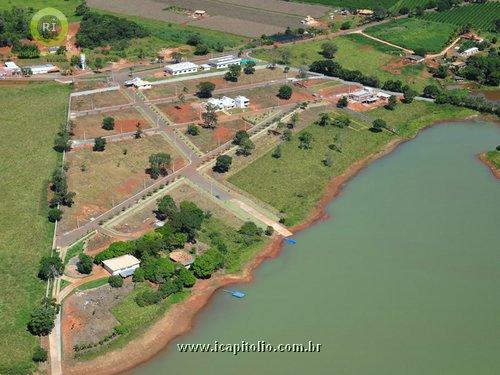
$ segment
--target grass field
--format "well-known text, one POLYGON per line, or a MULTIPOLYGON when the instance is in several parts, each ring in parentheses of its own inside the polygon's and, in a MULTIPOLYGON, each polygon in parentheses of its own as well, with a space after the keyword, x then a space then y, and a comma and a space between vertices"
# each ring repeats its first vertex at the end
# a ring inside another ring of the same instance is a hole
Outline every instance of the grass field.
POLYGON ((152 185, 153 181, 145 171, 149 164, 149 156, 154 153, 165 152, 169 153, 175 161, 176 167, 180 168, 184 161, 175 148, 161 135, 152 135, 138 140, 134 139, 123 140, 119 142, 109 143, 104 152, 93 152, 90 147, 71 151, 67 155, 67 162, 69 167, 68 176, 69 189, 76 193, 75 202, 72 207, 64 209, 65 213, 61 226, 66 230, 77 226, 76 219, 80 220, 80 224, 112 207, 114 202, 116 204, 142 190, 145 185, 152 185))
POLYGON ((128 108, 127 109, 109 112, 105 112, 74 118, 73 121, 75 125, 73 139, 85 139, 136 131, 137 124, 139 124, 143 130, 152 127, 146 119, 136 108, 128 108), (106 130, 102 128, 102 122, 105 117, 112 117, 115 121, 115 126, 113 130, 106 130))
POLYGON ((500 169, 500 151, 495 150, 491 150, 493 151, 490 151, 485 154, 487 159, 498 169, 500 169))
POLYGON ((127 96, 120 90, 118 91, 111 91, 98 93, 94 94, 77 96, 71 98, 71 111, 75 111, 75 112, 107 107, 118 105, 126 104, 130 102, 127 96))
POLYGON ((456 30, 456 26, 448 24, 434 22, 413 18, 393 20, 387 23, 369 27, 364 31, 368 34, 399 46, 413 50, 417 50, 421 49, 428 53, 436 53, 442 50, 446 45, 456 30))
POLYGON ((0 272, 2 276, 0 299, 0 374, 21 374, 30 373, 33 369, 31 357, 38 340, 26 331, 26 325, 32 309, 44 294, 45 286, 36 276, 40 258, 50 252, 53 228, 46 219, 47 209, 47 192, 48 182, 59 157, 52 149, 54 135, 57 131, 60 123, 65 120, 69 91, 67 87, 55 84, 29 84, 14 88, 7 85, 0 86, 0 102, 2 106, 0 117, 2 166, 0 173, 2 183, 0 189, 2 200, 0 207, 0 272))
MULTIPOLYGON (((400 79, 411 84, 418 89, 421 89, 435 80, 427 73, 423 65, 411 65, 403 66, 401 62, 401 57, 402 51, 398 49, 372 40, 361 35, 353 34, 332 39, 332 42, 337 45, 338 49, 334 59, 344 67, 353 70, 358 70, 367 75, 372 75, 377 77, 382 81, 390 79, 400 79)), ((313 62, 324 58, 320 53, 322 45, 325 41, 311 41, 283 47, 276 49, 263 49, 255 51, 254 56, 263 60, 270 61, 275 57, 279 58, 281 51, 286 50, 290 52, 291 56, 290 62, 291 66, 309 65, 313 62)))
POLYGON ((390 127, 397 129, 399 135, 403 137, 408 138, 415 136, 419 130, 427 125, 440 120, 463 118, 476 114, 474 110, 448 105, 436 105, 432 103, 421 101, 415 101, 410 105, 398 104, 393 112, 382 107, 377 108, 367 113, 371 117, 384 119, 390 127))
POLYGON ((387 9, 392 7, 396 2, 398 0, 348 0, 350 1, 342 0, 301 0, 301 2, 321 4, 336 7, 346 7, 359 9, 363 8, 373 9, 377 8, 382 7, 387 9))
MULTIPOLYGON (((332 178, 339 175, 352 163, 382 149, 394 136, 387 132, 373 133, 367 130, 338 129, 330 126, 324 127, 313 124, 303 130, 313 134, 313 149, 305 150, 299 148, 298 134, 290 142, 282 144, 282 156, 278 159, 273 158, 270 151, 228 179, 234 185, 281 211, 285 218, 285 225, 294 225, 304 220, 315 206, 323 194, 324 188, 332 178), (336 135, 340 136, 342 147, 342 153, 330 151, 328 147, 336 135), (327 153, 331 153, 334 162, 331 167, 325 166, 322 161, 327 153)), ((415 102, 409 105, 400 104, 394 112, 381 108, 368 112, 367 116, 385 118, 390 126, 396 128, 399 134, 405 138, 414 136, 418 130, 436 121, 446 119, 463 118, 475 112, 448 106, 438 106, 432 103, 422 102, 415 102)))
POLYGON ((489 31, 492 29, 494 21, 500 18, 500 2, 496 1, 492 1, 482 4, 473 4, 462 6, 441 12, 433 12, 424 14, 423 19, 431 21, 446 23, 461 26, 471 24, 476 30, 489 31))

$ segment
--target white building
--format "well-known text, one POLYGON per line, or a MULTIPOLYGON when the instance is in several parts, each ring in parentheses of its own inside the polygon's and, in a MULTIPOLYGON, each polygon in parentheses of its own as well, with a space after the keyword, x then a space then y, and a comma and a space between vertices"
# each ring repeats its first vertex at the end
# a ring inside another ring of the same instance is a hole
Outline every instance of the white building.
POLYGON ((60 69, 51 64, 44 64, 40 65, 37 65, 27 66, 24 68, 29 68, 31 71, 33 75, 51 73, 60 71, 58 70, 60 69))
POLYGON ((235 99, 235 107, 238 108, 242 109, 244 108, 248 108, 250 101, 247 97, 241 96, 237 96, 235 99))
POLYGON ((234 55, 228 55, 223 57, 213 58, 208 60, 208 64, 215 68, 220 69, 226 68, 231 65, 241 65, 241 61, 242 59, 234 55))
POLYGON ((207 104, 209 104, 215 107, 217 111, 218 111, 235 108, 236 104, 235 100, 226 96, 224 96, 220 98, 212 98, 207 101, 207 104))
POLYGON ((164 67, 164 71, 169 74, 174 75, 187 74, 197 72, 199 67, 198 65, 191 62, 181 62, 179 63, 167 65, 164 67))
POLYGON ((142 80, 141 78, 137 77, 136 77, 131 80, 128 80, 124 82, 124 85, 127 86, 133 86, 138 89, 141 90, 150 89, 152 86, 150 82, 142 80))
POLYGON ((112 275, 119 275, 123 277, 131 276, 134 272, 140 265, 140 260, 131 255, 127 254, 122 256, 110 259, 103 261, 103 265, 106 270, 112 275))
POLYGON ((21 72, 21 68, 18 65, 11 61, 7 61, 6 63, 5 61, 5 71, 10 74, 14 74, 19 73, 21 72))
POLYGON ((460 55, 463 56, 470 56, 475 54, 479 52, 479 49, 477 47, 473 47, 463 51, 460 55))

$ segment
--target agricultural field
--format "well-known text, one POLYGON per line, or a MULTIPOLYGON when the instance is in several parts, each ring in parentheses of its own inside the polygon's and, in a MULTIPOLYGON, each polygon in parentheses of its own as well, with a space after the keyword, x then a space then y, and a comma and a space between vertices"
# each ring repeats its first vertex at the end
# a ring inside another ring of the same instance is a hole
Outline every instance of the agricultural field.
POLYGON ((76 193, 75 202, 71 208, 65 208, 65 214, 61 224, 63 231, 77 227, 77 220, 81 224, 96 216, 110 208, 115 204, 133 195, 154 182, 146 172, 149 165, 149 156, 154 153, 165 152, 170 154, 175 162, 176 169, 184 165, 185 161, 174 147, 162 135, 155 135, 141 138, 124 140, 107 144, 104 152, 95 152, 89 147, 75 149, 67 154, 67 163, 69 167, 68 176, 68 182, 69 190, 76 193))
MULTIPOLYGON (((424 64, 411 65, 401 61, 402 50, 378 42, 357 34, 352 34, 335 38, 330 41, 339 47, 334 59, 345 68, 360 71, 364 74, 378 77, 382 81, 393 79, 399 79, 409 83, 419 90, 435 81, 426 70, 424 64)), ((290 65, 294 66, 309 65, 313 62, 324 58, 320 53, 323 41, 310 41, 289 46, 285 46, 274 49, 261 49, 254 51, 253 56, 268 61, 275 59, 280 60, 282 51, 288 51, 290 55, 290 65)))
POLYGON ((462 6, 445 11, 439 12, 433 12, 424 14, 423 19, 431 21, 445 23, 460 26, 471 24, 474 29, 484 31, 490 31, 494 26, 494 22, 496 19, 500 19, 500 2, 496 1, 490 1, 490 2, 479 4, 473 4, 462 6))
POLYGON ((71 98, 71 111, 74 112, 85 111, 100 108, 110 107, 130 103, 130 99, 120 90, 116 91, 111 91, 87 95, 75 96, 71 98))
POLYGON ((350 1, 342 0, 301 0, 302 2, 320 4, 336 7, 344 7, 360 9, 375 9, 380 7, 388 9, 392 7, 398 0, 348 0, 350 1))
POLYGON ((406 18, 391 21, 384 24, 372 26, 366 29, 365 32, 370 35, 402 47, 416 51, 421 50, 427 53, 436 53, 444 49, 454 34, 457 28, 453 25, 434 22, 413 18, 406 18))
POLYGON ((248 74, 242 73, 237 82, 226 81, 223 77, 223 75, 204 78, 197 78, 181 81, 156 85, 144 92, 147 98, 151 100, 172 97, 174 97, 181 93, 190 94, 195 94, 197 90, 196 86, 201 82, 209 81, 215 84, 215 93, 221 89, 230 89, 253 84, 278 80, 283 80, 290 76, 283 73, 282 69, 256 69, 255 74, 248 74))
POLYGON ((31 373, 35 368, 31 359, 35 346, 39 343, 39 339, 29 334, 25 328, 33 308, 44 295, 46 284, 37 278, 38 267, 41 257, 50 253, 52 243, 53 225, 47 221, 47 195, 49 179, 60 158, 57 153, 52 150, 53 140, 61 122, 65 121, 69 94, 69 87, 53 83, 41 84, 37 83, 13 86, 5 82, 0 82, 0 100, 2 107, 0 115, 2 166, 0 170, 1 185, 0 189, 4 203, 0 207, 0 270, 2 277, 0 299, 1 312, 0 329, 0 374, 18 374, 31 373))
POLYGON ((199 127, 200 132, 197 136, 187 135, 190 141, 202 151, 206 153, 231 140, 238 130, 247 130, 254 125, 240 119, 239 119, 220 122, 214 130, 199 127))
POLYGON ((104 112, 78 117, 72 119, 74 126, 73 130, 74 134, 73 139, 85 139, 136 131, 138 123, 143 131, 144 130, 151 127, 150 122, 144 117, 142 113, 135 108, 131 107, 126 109, 114 111, 104 112), (115 126, 113 130, 106 130, 102 128, 102 120, 107 117, 112 117, 115 121, 115 126))
POLYGON ((144 0, 139 3, 129 0, 90 0, 88 5, 102 10, 154 19, 162 21, 188 25, 194 27, 218 31, 231 34, 252 37, 284 31, 287 26, 294 27, 300 27, 300 20, 309 15, 320 17, 326 13, 328 8, 322 6, 303 4, 287 3, 277 0, 253 0, 249 1, 235 0, 218 1, 214 0, 178 0, 160 1, 144 0), (207 10, 207 15, 201 19, 191 18, 190 13, 197 9, 207 10), (175 7, 179 12, 168 7, 175 7))

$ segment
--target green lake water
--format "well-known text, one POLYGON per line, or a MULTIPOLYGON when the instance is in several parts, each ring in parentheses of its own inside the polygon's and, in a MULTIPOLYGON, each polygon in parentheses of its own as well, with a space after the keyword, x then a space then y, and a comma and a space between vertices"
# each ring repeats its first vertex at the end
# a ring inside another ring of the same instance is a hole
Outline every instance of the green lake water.
POLYGON ((234 286, 248 293, 246 298, 238 300, 220 291, 199 315, 193 330, 170 345, 154 359, 132 371, 136 375, 191 374, 296 374, 467 375, 500 374, 500 184, 476 157, 479 152, 492 149, 500 143, 500 127, 488 123, 469 122, 436 126, 424 132, 416 139, 403 145, 390 155, 374 163, 352 180, 328 208, 331 218, 296 235, 297 245, 286 245, 281 255, 258 268, 253 283, 234 286), (213 343, 214 339, 224 343, 256 342, 260 339, 272 344, 313 342, 322 344, 321 353, 244 353, 237 355, 226 353, 179 353, 177 343, 213 343))

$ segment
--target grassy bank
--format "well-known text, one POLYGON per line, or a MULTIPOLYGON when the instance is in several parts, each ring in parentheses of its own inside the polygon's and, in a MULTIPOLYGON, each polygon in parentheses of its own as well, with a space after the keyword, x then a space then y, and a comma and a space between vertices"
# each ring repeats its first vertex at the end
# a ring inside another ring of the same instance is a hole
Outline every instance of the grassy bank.
POLYGON ((0 101, 2 108, 0 115, 0 126, 1 130, 0 147, 2 166, 0 170, 2 205, 0 205, 0 271, 2 275, 0 301, 1 312, 0 329, 0 374, 21 374, 30 372, 33 368, 31 357, 38 340, 25 330, 32 309, 44 294, 45 286, 36 276, 40 257, 49 253, 51 248, 53 227, 47 220, 47 189, 51 174, 58 161, 58 155, 52 150, 53 140, 61 122, 65 120, 69 91, 68 87, 52 84, 30 84, 14 87, 2 85, 0 89, 0 101))
MULTIPOLYGON (((387 132, 374 133, 366 129, 357 130, 349 129, 340 129, 329 126, 322 127, 316 124, 312 124, 294 137, 293 141, 281 144, 282 157, 277 159, 272 156, 272 150, 264 155, 248 166, 229 178, 229 181, 243 190, 281 211, 285 218, 285 225, 294 225, 300 223, 309 215, 323 195, 326 185, 335 177, 340 175, 353 163, 381 150, 396 137, 387 132), (307 130, 313 137, 312 149, 306 150, 299 148, 299 135, 307 130), (335 136, 339 137, 342 149, 341 153, 329 150, 328 145, 332 143, 335 136), (333 164, 328 167, 323 162, 326 154, 331 154, 333 164)), ((400 104, 393 112, 382 108, 366 113, 373 118, 384 118, 390 126, 395 128, 404 139, 414 136, 418 130, 440 120, 467 117, 475 112, 450 106, 441 106, 425 102, 415 102, 409 105, 400 104)))
MULTIPOLYGON (((424 64, 402 66, 400 63, 403 52, 399 49, 378 42, 358 34, 352 34, 335 38, 330 41, 338 47, 334 60, 346 68, 360 71, 364 74, 378 77, 382 81, 400 79, 420 90, 427 85, 436 82, 425 69, 424 64)), ((326 41, 310 41, 281 47, 274 49, 258 49, 252 54, 257 58, 268 61, 275 59, 280 61, 283 50, 290 54, 290 65, 298 67, 302 65, 309 65, 315 61, 325 59, 321 54, 321 45, 326 41)))
POLYGON ((485 155, 488 161, 492 163, 493 167, 494 165, 496 169, 500 169, 500 151, 494 150, 492 151, 486 152, 485 155))

